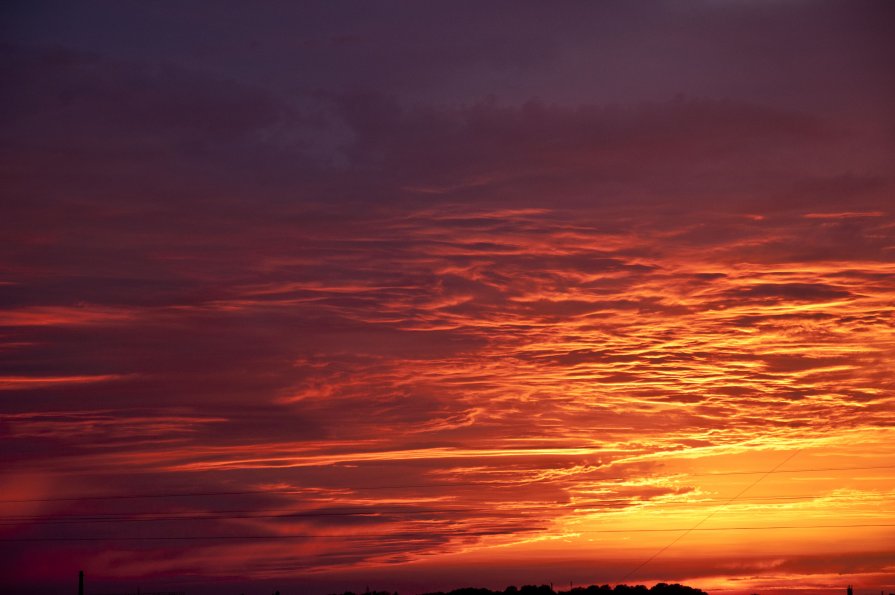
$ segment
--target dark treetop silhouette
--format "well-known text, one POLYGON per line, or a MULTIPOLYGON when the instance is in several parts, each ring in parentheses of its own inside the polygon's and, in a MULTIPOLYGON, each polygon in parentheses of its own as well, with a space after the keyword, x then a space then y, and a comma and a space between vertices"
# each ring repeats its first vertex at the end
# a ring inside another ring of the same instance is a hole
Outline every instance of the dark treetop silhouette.
MULTIPOLYGON (((649 589, 643 585, 630 586, 625 584, 618 584, 613 588, 607 584, 599 586, 593 585, 586 587, 575 587, 566 591, 555 591, 550 585, 525 585, 520 588, 509 586, 502 591, 495 591, 485 588, 466 587, 452 590, 446 593, 441 591, 429 593, 423 595, 612 595, 707 595, 707 593, 699 589, 679 584, 658 583, 649 589)), ((363 595, 398 595, 385 591, 368 591, 363 595)), ((356 595, 352 592, 346 592, 341 595, 356 595)))

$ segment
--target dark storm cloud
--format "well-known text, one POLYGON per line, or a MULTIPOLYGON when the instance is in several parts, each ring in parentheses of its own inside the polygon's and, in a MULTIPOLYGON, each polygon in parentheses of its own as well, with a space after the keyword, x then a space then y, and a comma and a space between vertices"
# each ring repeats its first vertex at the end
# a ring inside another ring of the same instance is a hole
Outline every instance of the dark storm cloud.
POLYGON ((325 2, 245 4, 240 2, 196 3, 178 9, 174 19, 170 3, 46 3, 36 8, 21 3, 6 9, 13 19, 6 35, 30 43, 54 44, 141 60, 178 62, 291 91, 298 89, 342 89, 360 86, 442 101, 489 95, 579 102, 586 96, 599 102, 643 100, 683 92, 792 103, 840 103, 855 98, 883 100, 881 92, 892 93, 892 85, 879 86, 894 57, 885 26, 892 9, 883 1, 803 3, 734 2, 570 3, 559 10, 528 2, 460 3, 403 3, 325 2))

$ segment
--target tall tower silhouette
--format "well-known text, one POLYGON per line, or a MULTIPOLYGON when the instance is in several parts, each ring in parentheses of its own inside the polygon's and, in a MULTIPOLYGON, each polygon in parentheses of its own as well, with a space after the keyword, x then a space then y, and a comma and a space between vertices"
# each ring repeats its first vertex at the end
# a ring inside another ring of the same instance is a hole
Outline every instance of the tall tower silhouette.
POLYGON ((847 595, 853 595, 853 587, 850 585, 848 585, 847 588, 847 595))
POLYGON ((79 581, 78 594, 80 595, 84 595, 84 573, 83 571, 79 571, 79 581))

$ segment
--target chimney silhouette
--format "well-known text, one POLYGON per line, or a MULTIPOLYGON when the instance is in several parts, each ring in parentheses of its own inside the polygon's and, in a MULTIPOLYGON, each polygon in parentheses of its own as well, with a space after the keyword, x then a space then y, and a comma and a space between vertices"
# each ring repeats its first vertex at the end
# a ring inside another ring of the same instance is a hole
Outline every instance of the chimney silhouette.
POLYGON ((79 571, 79 581, 78 594, 80 595, 84 595, 84 573, 83 571, 79 571))

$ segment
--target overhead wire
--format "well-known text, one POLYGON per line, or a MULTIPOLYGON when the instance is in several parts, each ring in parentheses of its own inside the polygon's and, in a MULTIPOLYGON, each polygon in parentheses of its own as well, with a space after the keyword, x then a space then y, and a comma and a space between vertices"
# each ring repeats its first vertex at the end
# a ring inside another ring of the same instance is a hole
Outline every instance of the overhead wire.
MULTIPOLYGON (((713 511, 703 518, 690 528, 685 530, 672 541, 630 571, 624 576, 623 581, 628 579, 634 574, 647 565, 682 539, 700 527, 705 522, 717 514, 720 508, 713 511)), ((756 480, 744 488, 730 499, 724 506, 731 503, 771 474, 775 472, 801 452, 801 449, 795 451, 775 466, 770 470, 764 473, 756 480)))
MULTIPOLYGON (((111 537, 28 537, 0 538, 0 542, 104 541, 178 541, 185 540, 194 541, 209 540, 281 540, 334 538, 350 540, 356 538, 400 538, 433 535, 427 531, 417 531, 392 534, 375 533, 361 534, 300 534, 278 535, 187 535, 167 536, 111 537)), ((895 523, 852 523, 846 524, 782 525, 760 526, 655 528, 581 530, 570 533, 640 533, 689 532, 700 531, 712 532, 742 530, 803 530, 845 528, 884 528, 895 527, 895 523)), ((450 536, 481 536, 519 533, 517 531, 479 531, 465 532, 455 531, 446 534, 450 536)))
MULTIPOLYGON (((259 511, 255 509, 169 512, 100 513, 69 517, 51 518, 36 516, 0 516, 0 526, 23 524, 75 524, 183 521, 187 520, 274 519, 355 516, 384 516, 498 513, 516 514, 561 508, 573 512, 611 510, 613 505, 699 506, 709 504, 715 509, 693 526, 680 528, 620 529, 590 529, 570 531, 571 534, 628 533, 654 533, 677 532, 681 534, 628 573, 624 580, 640 570, 690 533, 697 531, 723 531, 796 530, 867 527, 895 527, 895 523, 879 523, 706 527, 700 526, 736 500, 760 502, 783 502, 827 498, 848 499, 845 495, 814 495, 741 497, 749 490, 771 474, 862 470, 895 468, 895 465, 779 469, 801 451, 796 451, 770 470, 718 472, 688 475, 694 477, 734 475, 761 475, 731 498, 700 499, 683 502, 614 498, 587 505, 565 504, 500 509, 490 508, 386 509, 326 510, 273 510, 259 511)), ((179 535, 175 536, 71 537, 65 536, 0 538, 0 542, 86 541, 251 540, 358 538, 380 538, 412 539, 419 535, 432 535, 431 531, 405 531, 390 535, 381 533, 345 535, 332 535, 316 533, 281 535, 179 535)), ((303 494, 304 486, 286 489, 174 492, 147 494, 121 494, 70 496, 50 498, 2 499, 0 503, 70 502, 188 497, 275 494, 280 495, 303 494)), ((332 487, 331 490, 427 488, 488 485, 482 482, 411 484, 383 486, 332 487)), ((439 534, 449 536, 477 536, 511 534, 543 528, 506 531, 470 531, 442 530, 439 534)), ((889 496, 882 495, 874 498, 862 497, 862 501, 891 500, 889 496)), ((498 485, 503 488, 519 486, 498 485)))
MULTIPOLYGON (((532 480, 523 484, 491 484, 487 482, 465 482, 414 484, 339 486, 324 488, 317 486, 298 486, 286 489, 267 489, 223 491, 165 492, 150 494, 115 494, 101 495, 93 494, 40 498, 0 499, 0 503, 18 503, 41 502, 107 500, 167 498, 245 495, 299 494, 305 489, 354 490, 358 491, 400 489, 426 489, 460 487, 479 487, 488 486, 498 489, 510 489, 533 483, 539 483, 551 480, 532 480)), ((767 475, 779 473, 796 473, 888 469, 895 469, 895 465, 877 465, 871 466, 826 467, 779 470, 775 469, 679 474, 688 477, 701 477, 743 475, 767 475)))
MULTIPOLYGON (((554 504, 508 508, 453 508, 421 509, 399 508, 390 509, 360 508, 349 510, 323 510, 319 509, 301 510, 277 509, 260 510, 255 509, 176 511, 121 513, 95 513, 53 518, 42 515, 0 515, 0 526, 23 523, 42 524, 84 524, 110 522, 156 522, 190 520, 220 520, 258 518, 292 519, 297 518, 365 516, 385 516, 455 514, 516 514, 550 510, 562 510, 570 512, 602 512, 613 509, 614 505, 669 507, 673 506, 696 507, 706 505, 715 507, 717 502, 729 502, 728 498, 716 498, 674 502, 617 498, 603 501, 598 505, 554 504)), ((847 496, 827 495, 813 495, 739 498, 739 502, 796 502, 802 500, 823 499, 827 501, 838 501, 849 500, 847 496)), ((890 495, 859 498, 862 502, 895 501, 890 495)))

